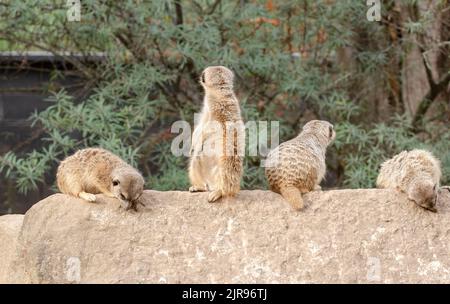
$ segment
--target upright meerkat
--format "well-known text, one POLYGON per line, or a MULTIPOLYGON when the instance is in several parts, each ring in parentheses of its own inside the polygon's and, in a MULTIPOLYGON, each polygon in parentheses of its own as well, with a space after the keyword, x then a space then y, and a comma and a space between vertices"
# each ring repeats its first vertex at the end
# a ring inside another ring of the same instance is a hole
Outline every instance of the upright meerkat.
POLYGON ((57 183, 59 190, 63 193, 78 197, 91 202, 97 201, 95 194, 102 193, 110 197, 117 198, 125 205, 127 210, 132 209, 136 210, 136 205, 143 192, 144 180, 139 172, 120 158, 109 151, 99 148, 86 148, 78 151, 61 162, 57 170, 57 183))
POLYGON ((200 82, 204 89, 205 93, 200 120, 193 133, 189 166, 189 176, 191 183, 190 192, 209 191, 208 202, 214 202, 225 196, 233 196, 238 193, 243 170, 243 155, 242 150, 245 143, 245 131, 242 127, 243 123, 240 110, 239 102, 235 95, 233 88, 234 73, 224 66, 210 66, 203 71, 200 78, 200 82), (213 151, 206 151, 207 145, 212 143, 213 151))
POLYGON ((384 162, 381 167, 376 183, 378 188, 389 188, 396 189, 407 194, 408 198, 413 201, 418 205, 433 212, 436 212, 435 206, 441 175, 440 162, 430 152, 423 150, 416 149, 411 151, 403 151, 392 158, 384 162))
POLYGON ((266 162, 266 174, 271 190, 281 194, 292 206, 295 210, 301 210, 304 206, 302 195, 315 189, 320 189, 319 185, 325 174, 326 170, 325 156, 327 147, 334 139, 336 135, 332 124, 326 121, 316 120, 312 120, 305 124, 300 134, 294 138, 281 144, 268 154, 266 162))

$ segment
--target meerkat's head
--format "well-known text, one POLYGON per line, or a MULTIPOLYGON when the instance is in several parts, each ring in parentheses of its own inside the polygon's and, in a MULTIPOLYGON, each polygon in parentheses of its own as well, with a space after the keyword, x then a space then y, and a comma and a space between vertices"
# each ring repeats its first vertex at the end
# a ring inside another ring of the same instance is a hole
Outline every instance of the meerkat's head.
POLYGON ((303 126, 302 132, 315 134, 324 144, 328 145, 333 142, 336 136, 336 133, 332 124, 327 121, 319 120, 311 120, 303 126))
POLYGON ((234 74, 231 70, 223 66, 211 66, 204 69, 200 77, 200 82, 202 86, 206 89, 233 89, 234 74))
POLYGON ((139 199, 143 192, 144 186, 144 180, 140 173, 133 168, 120 168, 113 170, 111 177, 111 186, 112 192, 116 198, 126 203, 135 202, 139 199))
POLYGON ((416 204, 424 208, 433 212, 437 211, 435 207, 436 205, 438 190, 438 185, 433 183, 429 181, 420 181, 411 184, 410 189, 408 193, 409 199, 413 200, 416 204))

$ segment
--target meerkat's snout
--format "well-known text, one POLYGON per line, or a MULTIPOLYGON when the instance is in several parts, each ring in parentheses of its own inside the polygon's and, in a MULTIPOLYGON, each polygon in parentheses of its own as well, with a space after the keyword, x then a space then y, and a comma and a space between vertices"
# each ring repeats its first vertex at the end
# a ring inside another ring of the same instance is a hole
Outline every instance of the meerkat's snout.
POLYGON ((200 82, 201 84, 205 84, 205 80, 206 82, 205 77, 205 71, 203 71, 200 78, 200 82))
POLYGON ((436 206, 438 198, 438 186, 436 183, 433 188, 433 191, 430 197, 427 201, 426 203, 427 209, 433 212, 437 212, 436 206))
POLYGON ((330 142, 334 141, 335 137, 336 137, 336 133, 334 129, 334 127, 335 126, 331 125, 329 127, 329 134, 330 142))
POLYGON ((436 205, 437 198, 436 196, 425 200, 420 204, 418 205, 428 210, 433 212, 437 212, 436 205))
POLYGON ((435 208, 437 200, 437 186, 429 183, 423 183, 418 185, 411 190, 410 199, 418 205, 423 208, 429 210, 433 212, 437 212, 436 208, 435 208))

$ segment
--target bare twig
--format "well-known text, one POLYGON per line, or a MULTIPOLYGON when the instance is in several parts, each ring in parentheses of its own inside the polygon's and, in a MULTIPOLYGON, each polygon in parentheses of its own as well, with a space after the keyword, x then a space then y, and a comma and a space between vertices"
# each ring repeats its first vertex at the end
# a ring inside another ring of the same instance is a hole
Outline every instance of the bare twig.
POLYGON ((441 78, 437 83, 432 85, 430 89, 420 103, 416 112, 413 119, 412 126, 414 130, 417 130, 419 125, 422 121, 429 108, 436 98, 443 90, 447 88, 447 87, 450 82, 450 72, 441 78))
POLYGON ((214 12, 218 6, 221 2, 221 0, 216 0, 210 8, 210 9, 205 13, 209 15, 214 13, 214 12))

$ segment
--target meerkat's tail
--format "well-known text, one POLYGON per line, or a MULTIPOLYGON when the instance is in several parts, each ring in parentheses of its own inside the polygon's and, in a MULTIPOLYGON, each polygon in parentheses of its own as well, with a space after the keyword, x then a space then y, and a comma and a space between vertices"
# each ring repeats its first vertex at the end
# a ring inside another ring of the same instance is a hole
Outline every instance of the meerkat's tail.
POLYGON ((302 210, 304 207, 304 203, 299 189, 293 186, 288 186, 280 189, 280 192, 284 199, 286 199, 292 206, 295 210, 302 210))
POLYGON ((241 129, 242 125, 232 125, 233 129, 226 125, 224 126, 225 134, 223 141, 224 154, 220 158, 220 177, 221 189, 224 196, 232 196, 238 193, 240 189, 240 183, 243 172, 243 158, 240 153, 244 152, 241 148, 245 146, 245 130, 241 129))
POLYGON ((220 159, 219 171, 220 187, 219 187, 222 192, 224 196, 232 196, 238 193, 240 188, 240 184, 242 173, 242 159, 238 156, 222 156, 220 159))
POLYGON ((239 192, 240 188, 240 182, 242 174, 242 159, 237 156, 223 156, 220 158, 218 182, 217 188, 211 192, 208 197, 208 202, 214 202, 225 196, 234 196, 239 192))

